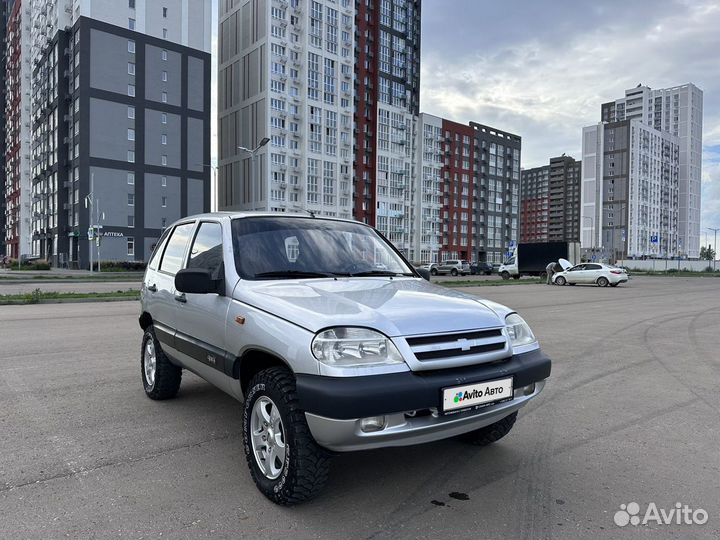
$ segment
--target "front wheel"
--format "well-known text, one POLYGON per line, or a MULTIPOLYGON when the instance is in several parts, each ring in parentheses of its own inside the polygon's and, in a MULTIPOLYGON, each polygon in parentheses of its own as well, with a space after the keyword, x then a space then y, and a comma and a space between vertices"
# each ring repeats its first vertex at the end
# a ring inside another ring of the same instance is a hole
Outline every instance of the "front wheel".
POLYGON ((604 287, 608 286, 609 282, 609 281, 607 278, 603 277, 599 277, 596 282, 599 287, 604 287))
POLYGON ((566 281, 565 277, 561 276, 558 276, 555 280, 555 284, 562 286, 566 284, 567 281, 566 281))
POLYGON ((456 269, 452 269, 451 271, 451 275, 453 276, 457 276, 458 275, 458 271, 456 269))
POLYGON ((319 493, 328 479, 330 455, 316 443, 311 434, 303 411, 299 407, 294 376, 286 369, 275 367, 260 372, 250 381, 243 407, 243 428, 244 450, 252 478, 258 488, 268 499, 277 504, 288 506, 306 501, 319 493))
POLYGON ((500 274, 503 280, 509 280, 510 278, 510 274, 506 271, 504 271, 500 274))
POLYGON ((438 274, 438 272, 436 268, 432 268, 430 271, 430 274, 433 276, 437 276, 438 274))
POLYGON ((515 412, 492 424, 462 435, 459 438, 476 446, 486 446, 499 440, 505 436, 510 432, 516 421, 518 413, 515 412))

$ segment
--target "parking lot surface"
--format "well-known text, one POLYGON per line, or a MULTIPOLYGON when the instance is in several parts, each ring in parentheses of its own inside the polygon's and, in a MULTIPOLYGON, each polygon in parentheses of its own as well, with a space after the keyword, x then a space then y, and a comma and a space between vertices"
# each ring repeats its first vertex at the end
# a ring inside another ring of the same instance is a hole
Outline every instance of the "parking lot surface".
POLYGON ((156 403, 145 397, 140 380, 138 302, 0 307, 0 538, 450 538, 521 539, 716 538, 720 535, 720 353, 720 279, 637 277, 617 288, 526 285, 458 289, 512 306, 526 318, 555 364, 545 392, 522 411, 513 432, 497 444, 479 450, 452 439, 420 446, 340 455, 333 462, 330 481, 321 497, 296 508, 279 508, 262 497, 252 483, 241 448, 239 403, 187 372, 177 399, 156 403), (705 525, 615 525, 613 515, 629 502, 671 510, 677 502, 708 511, 705 525))

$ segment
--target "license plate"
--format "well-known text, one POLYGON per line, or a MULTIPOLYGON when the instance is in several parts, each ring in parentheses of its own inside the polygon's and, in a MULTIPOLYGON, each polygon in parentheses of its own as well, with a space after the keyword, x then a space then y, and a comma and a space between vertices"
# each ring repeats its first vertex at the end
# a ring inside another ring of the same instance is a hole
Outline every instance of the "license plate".
POLYGON ((508 400, 513 398, 513 377, 486 382, 476 383, 443 389, 442 394, 442 411, 447 412, 479 406, 508 400))

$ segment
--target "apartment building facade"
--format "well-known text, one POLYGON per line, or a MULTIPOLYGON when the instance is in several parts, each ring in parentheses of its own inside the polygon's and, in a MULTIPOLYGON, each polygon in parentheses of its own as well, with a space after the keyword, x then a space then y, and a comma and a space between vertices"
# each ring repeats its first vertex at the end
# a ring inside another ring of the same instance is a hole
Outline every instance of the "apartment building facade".
POLYGON ((445 153, 445 138, 442 118, 425 113, 420 113, 417 124, 417 156, 415 168, 416 174, 414 185, 410 188, 413 195, 413 207, 411 217, 413 243, 409 255, 412 261, 422 263, 438 262, 442 260, 442 221, 441 212, 443 208, 445 153))
POLYGON ((0 101, 3 105, 0 108, 0 257, 5 256, 6 252, 5 236, 6 232, 6 201, 5 196, 6 174, 5 165, 6 139, 6 119, 5 114, 6 92, 6 79, 7 25, 9 13, 12 3, 7 0, 0 0, 0 101))
POLYGON ((5 254, 12 258, 27 256, 31 251, 30 239, 31 217, 30 201, 31 197, 30 162, 29 152, 30 144, 30 33, 31 21, 30 0, 15 0, 9 12, 6 32, 5 111, 5 187, 2 195, 5 200, 4 209, 4 234, 5 254))
POLYGON ((513 244, 517 242, 518 232, 520 181, 521 137, 486 125, 470 122, 470 126, 473 130, 475 153, 475 167, 473 172, 475 179, 477 202, 475 209, 475 228, 474 253, 478 261, 493 263, 500 263, 504 261, 513 244))
POLYGON ((549 159, 550 164, 521 171, 520 206, 520 228, 519 241, 528 243, 537 242, 552 242, 556 241, 579 242, 580 234, 580 190, 581 162, 564 155, 549 159))
POLYGON ((626 91, 624 97, 601 105, 601 121, 609 122, 636 119, 655 129, 678 137, 680 148, 678 193, 678 250, 681 255, 691 258, 699 258, 700 231, 702 156, 703 91, 691 83, 662 89, 655 89, 642 85, 626 91))
POLYGON ((263 3, 228 0, 220 2, 219 35, 219 209, 238 210, 295 211, 305 209, 324 215, 348 218, 352 216, 352 130, 353 119, 354 3, 350 0, 301 2, 297 0, 273 0, 263 3), (268 144, 251 153, 265 137, 269 139, 268 144))
POLYGON ((612 261, 625 258, 676 257, 683 255, 683 239, 680 228, 680 162, 681 144, 678 137, 668 132, 655 129, 638 118, 613 122, 604 122, 583 128, 582 186, 581 191, 581 247, 597 251, 612 261))
POLYGON ((73 21, 71 26, 59 27, 37 43, 39 54, 34 58, 32 171, 33 179, 33 208, 32 253, 61 266, 88 267, 91 249, 96 260, 146 260, 165 226, 185 215, 206 211, 210 209, 210 9, 203 1, 119 2, 70 2, 58 12, 56 2, 49 2, 43 29, 73 21), (84 12, 104 19, 86 17, 84 12))

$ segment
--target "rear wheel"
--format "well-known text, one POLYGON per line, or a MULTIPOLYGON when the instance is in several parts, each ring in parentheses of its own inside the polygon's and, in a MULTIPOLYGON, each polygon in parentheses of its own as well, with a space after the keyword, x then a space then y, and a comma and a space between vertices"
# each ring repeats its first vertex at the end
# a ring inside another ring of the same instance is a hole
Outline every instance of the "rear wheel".
POLYGON ((172 364, 163 352, 151 326, 145 332, 142 343, 141 358, 141 373, 143 386, 147 396, 155 400, 173 399, 179 390, 182 374, 182 369, 172 364))
POLYGON ((461 435, 460 439, 477 446, 486 446, 499 440, 505 436, 510 432, 516 421, 518 413, 514 412, 506 417, 492 424, 474 431, 461 435))
POLYGON ((453 276, 457 276, 458 274, 458 273, 457 269, 454 269, 454 267, 451 271, 451 275, 453 276))
POLYGON ((517 280, 520 279, 521 276, 519 275, 515 275, 514 274, 513 279, 517 280))
POLYGON ((606 278, 601 276, 597 280, 597 282, 596 282, 599 287, 604 287, 608 286, 609 282, 610 281, 606 278))
POLYGON ((618 285, 618 283, 611 283, 610 286, 613 287, 617 287, 618 285))
POLYGON ((510 274, 506 271, 504 271, 500 274, 503 280, 509 280, 510 278, 510 274))
POLYGON ((326 482, 329 471, 329 454, 316 443, 308 427, 304 412, 300 409, 296 389, 295 380, 291 372, 285 368, 274 367, 260 372, 250 381, 243 407, 243 427, 244 449, 251 475, 257 487, 268 499, 277 504, 289 506, 308 500, 318 494, 326 482))
POLYGON ((567 282, 564 276, 559 276, 555 279, 555 283, 558 285, 562 286, 566 284, 567 282))

